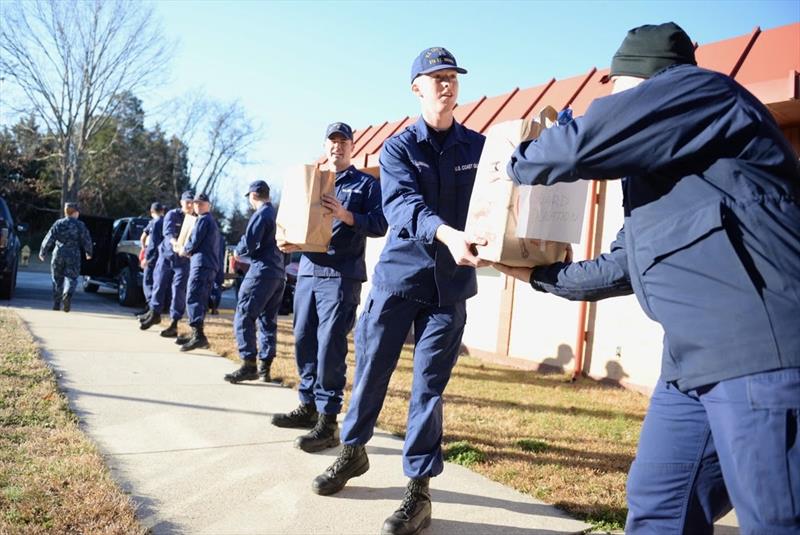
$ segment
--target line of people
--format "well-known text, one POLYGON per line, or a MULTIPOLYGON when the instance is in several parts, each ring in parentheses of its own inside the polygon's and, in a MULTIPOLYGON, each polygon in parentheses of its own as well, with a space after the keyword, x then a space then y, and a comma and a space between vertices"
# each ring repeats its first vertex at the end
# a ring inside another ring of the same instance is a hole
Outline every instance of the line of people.
MULTIPOLYGON (((597 299, 635 293, 648 315, 665 326, 662 374, 649 409, 628 484, 628 533, 713 532, 713 522, 735 505, 742 532, 785 534, 800 532, 800 339, 796 325, 800 312, 800 173, 795 155, 763 105, 729 77, 696 67, 692 40, 677 25, 670 23, 631 30, 614 56, 609 77, 615 94, 594 102, 584 116, 543 132, 537 141, 523 143, 514 154, 508 172, 517 183, 549 185, 558 182, 623 176, 625 225, 608 254, 581 262, 568 261, 532 269, 495 266, 539 290, 570 299, 597 299)), ((346 123, 332 123, 325 134, 325 154, 336 173, 335 192, 322 200, 333 216, 333 235, 328 252, 303 254, 294 300, 295 356, 300 379, 298 408, 272 417, 272 425, 310 430, 296 439, 295 446, 311 454, 344 443, 334 462, 310 484, 314 493, 331 496, 369 469, 367 449, 403 344, 413 327, 413 373, 402 465, 409 482, 399 508, 384 521, 383 535, 414 535, 431 523, 430 478, 442 473, 443 394, 458 356, 466 320, 466 300, 478 293, 475 268, 486 265, 475 249, 486 241, 463 233, 484 137, 456 122, 453 115, 464 70, 444 47, 423 50, 411 64, 411 91, 420 103, 421 118, 385 142, 380 155, 380 181, 352 167, 353 132, 346 123), (338 423, 345 383, 347 336, 355 324, 361 286, 366 279, 365 240, 388 232, 355 332, 356 367, 351 400, 340 430, 338 423)), ((202 327, 209 289, 219 266, 217 226, 208 213, 208 198, 187 194, 164 216, 162 241, 154 270, 150 307, 141 324, 144 330, 160 322, 171 285, 170 326, 161 334, 173 336, 187 300, 193 333, 182 349, 207 346, 202 327), (182 222, 193 203, 200 217, 183 251, 175 246, 182 222)), ((295 244, 275 242, 275 216, 266 182, 255 181, 246 193, 255 211, 236 251, 253 262, 239 293, 234 327, 242 365, 224 378, 231 383, 269 378, 275 351, 275 320, 285 277, 282 253, 300 250, 295 244)))
POLYGON ((144 290, 148 306, 147 311, 138 316, 140 329, 146 330, 162 322, 161 313, 169 310, 170 324, 160 332, 160 336, 177 339, 181 352, 210 347, 204 331, 204 323, 215 284, 223 270, 224 254, 224 239, 218 225, 211 212, 210 198, 204 193, 194 194, 188 191, 181 195, 180 206, 166 212, 158 202, 151 205, 151 221, 145 229, 142 239, 145 251, 144 290), (187 216, 197 217, 185 243, 178 243, 187 216), (191 335, 178 337, 178 323, 187 312, 191 335))

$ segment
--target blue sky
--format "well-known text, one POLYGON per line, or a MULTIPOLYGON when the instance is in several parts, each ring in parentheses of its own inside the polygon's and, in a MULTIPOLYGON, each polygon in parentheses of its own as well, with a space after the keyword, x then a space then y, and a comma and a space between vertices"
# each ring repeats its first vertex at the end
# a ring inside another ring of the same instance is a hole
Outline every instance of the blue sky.
POLYGON ((239 99, 249 115, 262 125, 262 139, 249 156, 256 163, 232 170, 235 176, 220 192, 220 202, 232 202, 242 183, 261 177, 278 187, 290 166, 309 162, 320 154, 325 125, 333 121, 345 121, 357 128, 418 113, 418 105, 409 91, 409 66, 419 51, 428 46, 446 46, 470 73, 462 78, 460 102, 466 103, 485 94, 490 96, 541 83, 552 77, 563 78, 585 72, 593 66, 605 67, 629 28, 645 23, 678 22, 700 45, 750 32, 757 25, 765 29, 800 21, 800 0, 603 2, 599 1, 526 2, 434 1, 334 2, 302 1, 295 2, 159 0, 153 3, 165 35, 178 43, 168 79, 162 86, 142 95, 146 110, 155 111, 159 102, 197 88, 213 98, 223 100, 239 99))

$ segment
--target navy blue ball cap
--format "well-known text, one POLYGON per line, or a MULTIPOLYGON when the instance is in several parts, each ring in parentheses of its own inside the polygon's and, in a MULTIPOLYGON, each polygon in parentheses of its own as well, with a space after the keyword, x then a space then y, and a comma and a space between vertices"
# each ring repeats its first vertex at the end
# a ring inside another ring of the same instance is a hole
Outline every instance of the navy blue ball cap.
POLYGON ((251 192, 254 192, 263 197, 268 197, 270 193, 270 188, 266 181, 262 180, 257 180, 250 183, 249 187, 244 197, 248 197, 251 192))
POLYGON ((194 193, 192 191, 188 190, 183 192, 180 198, 181 201, 193 201, 194 197, 194 193))
POLYGON ((327 127, 326 132, 325 138, 328 139, 334 134, 340 134, 349 140, 353 140, 353 133, 352 129, 348 124, 341 122, 336 122, 331 124, 327 127))
POLYGON ((452 69, 461 74, 466 74, 467 70, 458 66, 455 57, 446 49, 442 47, 433 47, 423 50, 414 61, 411 68, 411 83, 419 76, 423 74, 428 74, 439 70, 452 69))
POLYGON ((159 202, 153 202, 150 207, 150 211, 152 211, 159 212, 164 211, 164 206, 159 202))
POLYGON ((193 202, 210 202, 209 196, 207 194, 203 193, 198 193, 200 194, 195 195, 193 199, 193 202))

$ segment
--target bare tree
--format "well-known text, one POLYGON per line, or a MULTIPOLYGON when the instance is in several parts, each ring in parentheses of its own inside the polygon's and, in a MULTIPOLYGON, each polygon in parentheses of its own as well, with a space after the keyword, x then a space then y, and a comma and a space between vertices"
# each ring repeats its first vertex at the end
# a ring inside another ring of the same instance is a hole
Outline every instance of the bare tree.
POLYGON ((260 139, 260 129, 247 115, 239 102, 221 103, 208 98, 201 93, 193 92, 173 103, 173 111, 170 115, 179 124, 173 125, 178 137, 189 146, 189 171, 194 191, 209 194, 214 193, 223 178, 227 176, 230 164, 246 164, 249 149, 260 139))
POLYGON ((81 171, 91 137, 105 125, 120 102, 115 96, 127 92, 135 93, 160 76, 172 47, 166 43, 154 19, 152 6, 132 0, 18 0, 14 2, 3 2, 0 36, 0 74, 20 89, 24 102, 16 111, 35 114, 55 136, 62 186, 62 201, 76 200, 83 182, 81 171))

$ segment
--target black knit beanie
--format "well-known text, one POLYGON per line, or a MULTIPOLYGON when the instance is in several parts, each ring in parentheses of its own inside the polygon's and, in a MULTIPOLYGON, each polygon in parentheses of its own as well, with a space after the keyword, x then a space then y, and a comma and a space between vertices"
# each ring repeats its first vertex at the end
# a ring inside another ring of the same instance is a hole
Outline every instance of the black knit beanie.
POLYGON ((612 59, 609 77, 623 75, 647 78, 664 68, 674 64, 689 64, 696 65, 693 43, 683 29, 672 21, 658 25, 644 25, 630 30, 612 59))

